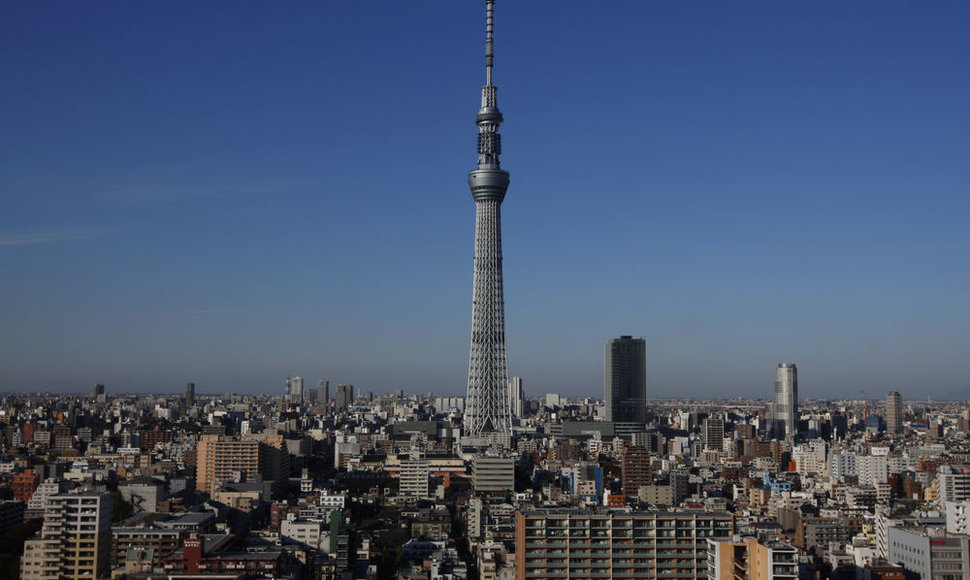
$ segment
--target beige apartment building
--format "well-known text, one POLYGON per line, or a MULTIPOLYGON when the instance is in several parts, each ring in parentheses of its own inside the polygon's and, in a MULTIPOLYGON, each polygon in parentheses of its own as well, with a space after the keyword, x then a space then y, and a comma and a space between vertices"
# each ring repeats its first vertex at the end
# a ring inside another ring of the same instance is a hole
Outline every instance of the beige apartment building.
POLYGON ((266 481, 279 481, 288 470, 283 451, 283 435, 266 435, 262 440, 253 438, 241 439, 223 435, 201 435, 197 448, 196 486, 198 490, 212 494, 212 483, 217 482, 226 482, 233 481, 235 472, 239 472, 250 476, 260 473, 266 481))
POLYGON ((88 580, 104 576, 108 572, 111 543, 111 520, 113 503, 109 493, 68 493, 55 495, 48 499, 43 525, 38 537, 26 542, 21 567, 21 579, 26 580, 88 580))
POLYGON ((797 561, 798 549, 791 545, 778 541, 767 541, 761 542, 755 537, 734 537, 730 538, 708 538, 708 579, 713 580, 798 580, 798 566, 797 561))

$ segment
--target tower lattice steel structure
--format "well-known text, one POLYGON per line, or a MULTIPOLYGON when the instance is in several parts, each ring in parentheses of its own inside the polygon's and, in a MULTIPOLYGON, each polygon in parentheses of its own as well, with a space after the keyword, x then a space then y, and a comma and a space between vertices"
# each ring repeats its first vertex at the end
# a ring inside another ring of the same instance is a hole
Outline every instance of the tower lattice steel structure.
POLYGON ((505 331, 500 208, 509 183, 509 173, 501 169, 499 159, 501 148, 499 126, 503 119, 497 105, 497 88, 492 83, 493 47, 493 0, 486 0, 486 83, 482 90, 481 108, 476 117, 478 128, 478 168, 469 172, 468 182, 476 205, 476 224, 473 287, 473 308, 468 383, 464 423, 466 435, 477 436, 489 431, 511 431, 511 421, 505 331))

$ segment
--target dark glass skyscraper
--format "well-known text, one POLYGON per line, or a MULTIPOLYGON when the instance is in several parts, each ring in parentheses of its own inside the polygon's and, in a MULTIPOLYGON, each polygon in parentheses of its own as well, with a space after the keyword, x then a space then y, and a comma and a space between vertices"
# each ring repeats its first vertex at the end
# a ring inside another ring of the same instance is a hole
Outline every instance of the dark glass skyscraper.
POLYGON ((646 420, 645 353, 645 339, 622 335, 620 338, 608 340, 605 347, 605 404, 607 421, 644 424, 646 420))

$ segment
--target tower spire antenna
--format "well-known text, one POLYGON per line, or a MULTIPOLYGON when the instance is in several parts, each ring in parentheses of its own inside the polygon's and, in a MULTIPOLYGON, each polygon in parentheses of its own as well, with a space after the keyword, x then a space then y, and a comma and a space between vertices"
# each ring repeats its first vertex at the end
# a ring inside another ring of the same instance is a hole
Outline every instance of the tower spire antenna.
POLYGON ((492 86, 492 74, 494 53, 493 48, 493 16, 494 0, 486 0, 486 86, 492 86))

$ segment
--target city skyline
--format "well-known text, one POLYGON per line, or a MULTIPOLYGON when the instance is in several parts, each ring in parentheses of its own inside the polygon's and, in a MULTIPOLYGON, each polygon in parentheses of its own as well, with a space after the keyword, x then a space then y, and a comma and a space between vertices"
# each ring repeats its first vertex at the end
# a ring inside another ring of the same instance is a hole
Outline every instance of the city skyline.
MULTIPOLYGON (((180 391, 191 380, 204 392, 280 392, 286 374, 355 385, 360 391, 464 393, 467 371, 469 230, 473 221, 463 177, 475 128, 468 112, 469 87, 481 85, 481 2, 325 6, 240 3, 231 11, 197 4, 99 6, 7 4, 0 25, 7 89, 0 97, 0 190, 5 212, 0 212, 0 391, 88 391, 103 382, 110 391, 180 391)), ((799 363, 802 398, 923 393, 937 399, 970 397, 962 353, 970 349, 966 227, 970 114, 964 104, 970 81, 957 73, 970 55, 970 7, 953 1, 933 4, 683 6, 629 1, 598 12, 579 2, 540 6, 501 1, 500 75, 508 165, 516 179, 503 233, 510 375, 523 376, 528 398, 542 392, 602 394, 602 342, 629 333, 647 338, 647 396, 772 396, 772 368, 783 359, 799 363)))

